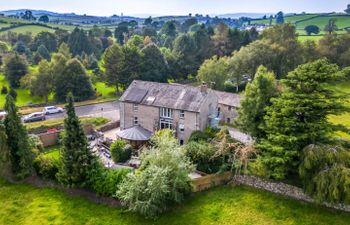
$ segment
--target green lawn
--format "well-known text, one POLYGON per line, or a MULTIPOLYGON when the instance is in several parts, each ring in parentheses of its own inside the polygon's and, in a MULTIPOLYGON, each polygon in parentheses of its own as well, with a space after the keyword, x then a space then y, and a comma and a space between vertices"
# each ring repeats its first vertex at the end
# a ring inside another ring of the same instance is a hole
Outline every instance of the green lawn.
POLYGON ((116 88, 114 87, 109 86, 102 82, 96 82, 94 85, 94 86, 96 89, 98 94, 100 94, 104 97, 102 98, 115 98, 115 96, 116 88))
POLYGON ((305 224, 325 225, 336 224, 336 225, 349 224, 350 218, 350 214, 321 208, 310 204, 288 199, 269 193, 245 187, 221 187, 205 192, 196 194, 192 197, 182 206, 180 206, 167 213, 156 220, 147 220, 139 216, 122 209, 109 207, 93 203, 83 198, 77 197, 71 197, 60 191, 49 188, 35 188, 29 185, 12 185, 0 179, 0 224, 8 225, 15 224, 37 224, 121 224, 126 225, 130 224, 135 225, 140 224, 144 225, 151 224, 165 224, 169 225, 176 224, 182 225, 191 224, 202 225, 219 224, 260 224, 276 225, 287 224, 296 224, 300 225, 305 224))
MULTIPOLYGON (((44 102, 44 99, 40 97, 36 96, 32 96, 30 95, 30 91, 27 89, 23 89, 19 88, 21 89, 15 89, 17 93, 17 105, 20 106, 26 105, 31 102, 32 103, 40 103, 44 102)), ((9 84, 5 78, 5 76, 0 73, 0 89, 4 86, 8 87, 9 89, 9 84)), ((3 108, 5 101, 6 95, 0 95, 0 108, 3 108)))
MULTIPOLYGON (((332 87, 335 90, 339 92, 341 92, 345 94, 348 94, 348 102, 347 104, 350 108, 350 79, 349 79, 345 81, 337 84, 332 87)), ((338 116, 331 116, 330 119, 334 124, 340 124, 345 126, 350 129, 350 113, 345 113, 345 114, 338 116)), ((347 134, 343 132, 340 132, 337 134, 344 138, 350 139, 350 134, 347 134)))
MULTIPOLYGON (((36 96, 32 96, 30 95, 30 91, 28 89, 24 89, 18 88, 20 89, 15 89, 18 95, 17 98, 17 106, 22 106, 26 105, 30 103, 42 103, 45 101, 43 98, 36 96)), ((102 82, 98 82, 92 85, 96 88, 96 89, 98 93, 100 93, 99 99, 116 99, 116 96, 114 95, 115 91, 115 87, 111 87, 102 82)), ((0 73, 0 91, 3 86, 5 86, 9 88, 9 84, 4 75, 0 73)), ((6 95, 0 95, 0 109, 4 107, 6 95)), ((49 101, 53 101, 53 95, 50 95, 49 100, 49 101)), ((31 67, 30 70, 35 70, 36 68, 31 67)))
MULTIPOLYGON (((48 129, 58 127, 63 125, 64 123, 64 118, 60 118, 58 119, 54 119, 36 122, 30 123, 25 124, 29 132, 39 129, 48 129)), ((81 117, 79 118, 82 124, 83 123, 88 123, 98 127, 106 124, 111 121, 110 120, 110 119, 102 117, 81 117)))
POLYGON ((59 145, 54 145, 56 146, 51 146, 47 148, 45 148, 45 152, 44 155, 51 158, 59 159, 60 155, 60 150, 61 146, 59 145))

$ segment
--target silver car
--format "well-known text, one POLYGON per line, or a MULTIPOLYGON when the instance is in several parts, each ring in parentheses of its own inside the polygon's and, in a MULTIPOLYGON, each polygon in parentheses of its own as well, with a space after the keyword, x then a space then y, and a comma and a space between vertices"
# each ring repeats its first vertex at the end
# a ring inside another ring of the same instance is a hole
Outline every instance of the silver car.
POLYGON ((63 113, 64 111, 61 107, 51 106, 46 106, 48 107, 44 107, 43 112, 46 115, 59 113, 63 113))
POLYGON ((37 112, 24 116, 23 121, 24 123, 28 123, 33 122, 42 121, 46 120, 45 114, 42 112, 37 112))

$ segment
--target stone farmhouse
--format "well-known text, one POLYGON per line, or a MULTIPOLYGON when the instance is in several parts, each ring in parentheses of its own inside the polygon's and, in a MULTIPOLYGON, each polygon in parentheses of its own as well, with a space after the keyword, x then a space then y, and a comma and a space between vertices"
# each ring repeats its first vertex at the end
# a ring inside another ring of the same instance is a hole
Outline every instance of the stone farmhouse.
POLYGON ((147 141, 155 131, 168 128, 174 130, 176 138, 179 140, 180 144, 186 143, 193 131, 202 130, 209 126, 217 126, 221 118, 225 122, 231 122, 237 114, 235 110, 239 105, 240 96, 223 92, 219 92, 209 89, 206 84, 202 84, 200 87, 196 87, 174 83, 173 84, 150 82, 135 80, 132 83, 120 99, 120 131, 116 134, 121 138, 134 142, 143 141, 147 141), (236 100, 231 100, 232 96, 236 100))

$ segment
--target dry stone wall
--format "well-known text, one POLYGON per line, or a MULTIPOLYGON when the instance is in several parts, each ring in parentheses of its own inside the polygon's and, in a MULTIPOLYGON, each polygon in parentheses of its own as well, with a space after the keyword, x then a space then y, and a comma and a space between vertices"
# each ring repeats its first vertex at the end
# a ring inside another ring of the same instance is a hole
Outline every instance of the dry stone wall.
MULTIPOLYGON (((250 186, 255 188, 264 190, 285 196, 295 199, 304 201, 306 202, 315 203, 314 199, 304 193, 303 189, 294 186, 279 182, 273 182, 265 180, 262 179, 257 177, 251 176, 235 176, 233 179, 233 183, 237 184, 238 185, 243 185, 250 186)), ((350 205, 340 204, 333 204, 326 202, 325 202, 320 205, 322 205, 331 208, 348 212, 350 212, 350 205)))

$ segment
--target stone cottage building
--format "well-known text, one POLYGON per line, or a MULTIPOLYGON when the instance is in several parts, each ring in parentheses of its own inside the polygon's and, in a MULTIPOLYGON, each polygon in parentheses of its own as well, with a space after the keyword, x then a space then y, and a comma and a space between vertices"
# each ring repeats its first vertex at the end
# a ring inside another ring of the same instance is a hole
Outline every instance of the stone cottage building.
POLYGON ((224 118, 228 121, 228 118, 233 119, 235 114, 236 100, 231 108, 232 112, 228 109, 226 104, 230 104, 233 102, 227 99, 233 96, 219 93, 208 88, 206 84, 196 87, 173 83, 173 84, 150 82, 135 80, 124 93, 120 99, 120 131, 117 135, 122 138, 132 141, 144 141, 152 135, 155 131, 168 128, 174 130, 176 138, 179 140, 180 144, 186 143, 193 131, 202 130, 209 126, 214 126, 218 124, 221 114, 217 112, 220 107, 220 111, 225 112, 224 118))

